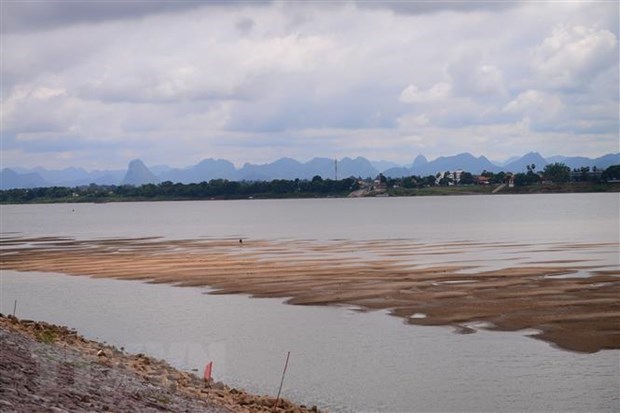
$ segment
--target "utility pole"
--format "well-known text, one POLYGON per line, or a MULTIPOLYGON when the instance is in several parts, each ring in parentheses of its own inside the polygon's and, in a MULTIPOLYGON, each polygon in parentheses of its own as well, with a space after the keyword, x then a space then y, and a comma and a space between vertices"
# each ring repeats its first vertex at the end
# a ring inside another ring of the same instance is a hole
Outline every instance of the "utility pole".
POLYGON ((334 159, 335 171, 335 179, 337 182, 338 178, 338 163, 337 159, 334 159))

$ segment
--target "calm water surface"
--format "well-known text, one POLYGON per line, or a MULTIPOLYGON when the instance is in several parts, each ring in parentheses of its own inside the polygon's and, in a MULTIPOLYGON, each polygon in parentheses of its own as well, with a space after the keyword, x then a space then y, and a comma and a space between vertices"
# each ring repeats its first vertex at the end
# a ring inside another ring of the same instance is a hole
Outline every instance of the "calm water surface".
POLYGON ((203 368, 205 361, 213 360, 215 378, 257 393, 274 395, 277 391, 286 351, 292 353, 283 395, 299 402, 345 412, 364 411, 617 411, 619 382, 618 351, 605 351, 594 354, 578 354, 554 349, 546 343, 529 338, 523 333, 480 332, 467 335, 454 334, 450 328, 407 326, 399 319, 380 312, 360 313, 344 308, 290 306, 273 299, 253 299, 243 296, 204 295, 205 289, 175 287, 120 280, 94 279, 54 274, 5 271, 2 282, 2 313, 11 313, 14 299, 18 300, 17 316, 51 321, 74 327, 87 336, 124 347, 131 352, 143 352, 166 359, 182 369, 203 368))
MULTIPOLYGON (((450 328, 408 326, 382 312, 360 313, 344 308, 284 306, 280 300, 208 295, 201 289, 49 274, 2 271, 0 312, 12 312, 13 300, 18 299, 18 316, 74 326, 90 338, 105 340, 134 352, 143 351, 168 360, 183 369, 201 368, 207 360, 214 360, 216 378, 257 393, 276 394, 286 351, 293 352, 284 391, 286 397, 338 411, 619 411, 620 363, 618 351, 604 351, 591 355, 560 351, 543 342, 526 337, 528 332, 502 333, 481 331, 470 335, 455 335, 450 328)), ((619 242, 619 194, 569 194, 553 195, 244 201, 31 205, 1 206, 1 231, 31 236, 70 236, 80 239, 119 237, 157 236, 171 239, 214 238, 349 240, 408 239, 423 242, 475 241, 538 244, 565 242, 619 242)), ((607 253, 605 260, 617 265, 618 256, 607 253)))
POLYGON ((553 194, 547 195, 461 196, 393 198, 218 201, 86 204, 18 205, 2 205, 2 232, 16 232, 32 235, 60 235, 88 239, 95 237, 112 237, 155 236, 178 239, 209 237, 243 237, 257 239, 352 239, 356 240, 405 238, 422 241, 466 240, 479 241, 525 241, 536 242, 559 241, 573 242, 606 241, 617 242, 619 238, 620 194, 553 194))

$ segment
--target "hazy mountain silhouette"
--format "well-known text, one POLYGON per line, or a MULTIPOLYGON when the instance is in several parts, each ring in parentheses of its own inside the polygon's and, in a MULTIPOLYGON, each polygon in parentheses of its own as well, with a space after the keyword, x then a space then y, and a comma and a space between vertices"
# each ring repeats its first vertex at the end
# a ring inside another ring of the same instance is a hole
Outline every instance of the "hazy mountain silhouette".
POLYGON ((463 153, 452 156, 441 157, 422 165, 411 168, 415 175, 427 175, 436 173, 440 171, 453 171, 458 169, 478 174, 485 170, 494 172, 499 171, 498 167, 490 162, 486 157, 482 156, 477 158, 469 153, 463 153))
POLYGON ((410 168, 393 168, 384 172, 385 175, 392 178, 414 175, 425 176, 430 175, 434 175, 439 172, 462 170, 475 174, 479 174, 485 170, 493 172, 497 172, 501 169, 489 161, 486 157, 482 156, 477 158, 468 153, 463 153, 452 156, 440 157, 432 161, 428 161, 423 155, 418 155, 410 168))
MULTIPOLYGON (((242 167, 238 174, 239 178, 243 180, 299 179, 310 179, 317 175, 325 179, 334 179, 336 175, 336 166, 333 159, 323 158, 315 158, 306 163, 302 163, 290 158, 281 158, 274 162, 268 164, 258 165, 247 163, 242 167)), ((352 176, 357 177, 374 177, 379 173, 366 158, 360 157, 353 159, 346 157, 339 161, 337 167, 338 178, 340 179, 352 176)))
MULTIPOLYGON (((604 169, 609 167, 613 165, 617 165, 620 164, 620 152, 615 154, 609 154, 593 159, 593 162, 591 166, 595 166, 600 169, 604 169)), ((590 165, 585 165, 588 166, 590 165)), ((574 166, 577 167, 579 166, 574 166)))
MULTIPOLYGON (((50 170, 43 168, 28 169, 17 167, 1 170, 0 175, 0 189, 41 187, 48 186, 79 186, 93 183, 101 185, 117 185, 123 183, 137 185, 167 181, 186 183, 197 183, 214 179, 242 180, 309 179, 317 175, 325 179, 334 179, 336 175, 334 159, 324 158, 315 158, 305 163, 289 158, 281 158, 271 163, 259 164, 246 163, 242 168, 238 169, 228 160, 208 158, 197 164, 183 169, 161 165, 148 169, 141 160, 132 161, 127 170, 101 170, 87 171, 82 168, 69 167, 58 170, 50 170)), ((620 164, 620 153, 610 154, 595 158, 580 157, 553 156, 546 159, 536 152, 530 152, 520 157, 513 157, 503 166, 498 166, 483 156, 476 157, 468 153, 463 153, 451 156, 443 156, 431 161, 422 155, 418 155, 410 166, 393 167, 394 163, 387 161, 372 162, 363 157, 351 158, 346 157, 338 161, 338 178, 357 177, 374 177, 381 172, 386 176, 394 178, 413 175, 434 175, 438 172, 451 171, 461 169, 477 175, 484 170, 495 172, 503 171, 516 173, 525 171, 528 165, 535 164, 537 172, 543 170, 547 163, 562 162, 573 169, 586 166, 604 169, 612 165, 620 164)))
POLYGON ((238 176, 243 180, 259 180, 282 179, 294 179, 304 177, 304 166, 299 162, 290 158, 280 158, 274 162, 267 164, 258 165, 247 163, 240 169, 238 176))
POLYGON ((521 157, 519 156, 512 156, 503 161, 490 161, 493 163, 498 166, 500 166, 502 167, 510 163, 519 159, 521 157))
POLYGON ((539 153, 535 152, 529 152, 518 159, 511 162, 507 164, 502 167, 503 170, 508 171, 515 173, 523 172, 527 170, 527 166, 535 165, 535 170, 543 170, 548 163, 546 159, 542 157, 539 153))
POLYGON ((412 164, 412 168, 421 167, 427 164, 428 164, 428 162, 427 158, 423 155, 419 154, 414 160, 412 164))
POLYGON ((352 176, 365 178, 370 177, 374 177, 378 175, 379 171, 373 167, 371 163, 366 158, 360 157, 353 159, 345 157, 338 164, 338 174, 339 178, 344 178, 352 176))
MULTIPOLYGON (((161 181, 168 181, 184 183, 197 183, 205 181, 207 182, 213 179, 227 179, 232 180, 237 178, 237 171, 233 164, 227 160, 208 158, 193 166, 183 169, 171 169, 165 170, 158 175, 161 181)), ((159 169, 164 169, 161 165, 159 169)))
POLYGON ((379 161, 370 161, 371 165, 377 170, 380 172, 382 172, 388 169, 398 167, 401 165, 391 161, 381 160, 379 161))
POLYGON ((85 182, 91 179, 91 175, 86 170, 82 168, 70 167, 59 170, 49 170, 44 168, 38 167, 32 171, 39 174, 43 179, 49 182, 60 183, 68 183, 80 181, 84 181, 85 182))
POLYGON ((122 181, 122 185, 132 185, 137 186, 146 184, 157 183, 160 181, 145 165, 141 160, 137 159, 131 161, 126 174, 122 181))
POLYGON ((582 167, 595 167, 598 169, 605 169, 612 165, 620 164, 620 153, 616 154, 609 154, 593 159, 585 157, 576 157, 554 156, 546 159, 550 163, 559 162, 563 163, 573 169, 578 169, 582 167))
POLYGON ((105 185, 116 185, 120 184, 127 170, 95 170, 89 172, 82 168, 69 167, 59 170, 50 170, 39 167, 32 170, 37 173, 46 181, 51 185, 72 187, 92 184, 105 185))
POLYGON ((25 188, 33 188, 50 186, 50 184, 41 177, 38 173, 34 172, 20 174, 11 169, 5 168, 0 171, 0 189, 25 188))
POLYGON ((314 158, 305 164, 305 175, 299 179, 310 179, 315 176, 320 176, 323 178, 335 178, 335 163, 334 159, 324 158, 314 158))

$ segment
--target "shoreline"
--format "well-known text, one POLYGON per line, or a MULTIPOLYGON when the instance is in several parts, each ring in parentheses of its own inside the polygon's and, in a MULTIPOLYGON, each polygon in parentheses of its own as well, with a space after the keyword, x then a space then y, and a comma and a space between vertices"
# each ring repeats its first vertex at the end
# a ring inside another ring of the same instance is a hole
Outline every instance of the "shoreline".
MULTIPOLYGON (((118 197, 112 196, 48 198, 46 197, 29 199, 25 201, 21 199, 15 200, 0 198, 0 205, 26 205, 47 204, 96 203, 157 202, 191 201, 260 200, 303 199, 322 199, 337 198, 341 199, 364 198, 379 198, 383 197, 398 198, 442 196, 468 196, 485 195, 489 196, 502 195, 528 195, 582 193, 620 193, 620 183, 592 183, 572 182, 574 183, 531 185, 501 189, 498 193, 493 191, 501 185, 437 186, 422 188, 396 188, 368 191, 362 190, 326 193, 300 192, 286 193, 242 194, 203 196, 194 197, 188 196, 168 196, 164 195, 144 196, 128 196, 118 197)), ((20 189, 8 190, 0 190, 0 196, 3 192, 18 191, 29 191, 20 189)))
POLYGON ((0 408, 8 408, 23 412, 46 408, 52 411, 89 412, 110 410, 157 412, 164 411, 177 412, 184 411, 214 413, 242 412, 246 413, 269 412, 303 413, 320 412, 316 406, 308 407, 280 398, 277 409, 275 397, 254 395, 218 382, 207 384, 196 375, 178 370, 164 361, 155 359, 142 354, 130 354, 113 346, 84 338, 67 327, 29 320, 20 320, 15 317, 0 314, 0 340, 3 350, 0 354, 1 383, 0 390, 0 408))
MULTIPOLYGON (((320 243, 308 241, 245 241, 242 246, 235 240, 96 239, 79 241, 71 238, 25 238, 4 236, 0 269, 53 272, 75 275, 124 279, 181 286, 207 286, 215 290, 211 294, 248 294, 254 297, 284 298, 288 304, 307 305, 349 305, 365 310, 385 310, 409 324, 451 326, 457 331, 463 331, 463 326, 473 322, 485 322, 488 330, 514 331, 533 328, 541 332, 534 336, 562 349, 586 353, 620 348, 620 302, 620 267, 566 259, 528 260, 482 263, 476 262, 458 263, 457 256, 491 248, 509 253, 526 249, 526 245, 493 243, 417 244, 406 240, 320 243), (418 262, 423 255, 427 261, 423 266, 418 262), (451 262, 445 262, 446 253, 451 256, 451 262)), ((562 251, 569 257, 576 251, 602 251, 618 249, 618 244, 546 244, 544 251, 562 251)))

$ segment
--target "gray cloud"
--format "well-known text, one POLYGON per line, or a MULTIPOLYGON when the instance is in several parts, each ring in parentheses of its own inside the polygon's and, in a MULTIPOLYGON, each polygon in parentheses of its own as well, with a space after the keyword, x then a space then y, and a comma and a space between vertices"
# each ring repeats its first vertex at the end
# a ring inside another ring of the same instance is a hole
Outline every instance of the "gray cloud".
POLYGON ((99 23, 110 20, 134 19, 153 14, 185 11, 201 7, 204 3, 192 1, 104 1, 96 0, 90 1, 56 0, 48 1, 11 1, 3 2, 2 26, 5 32, 36 31, 42 31, 76 24, 99 23))
POLYGON ((114 2, 69 10, 71 3, 46 3, 40 12, 12 10, 12 32, 3 34, 3 144, 2 160, 27 164, 79 160, 86 167, 106 161, 122 167, 127 160, 142 156, 151 163, 186 165, 210 156, 262 163, 285 155, 307 160, 315 156, 380 156, 404 163, 420 152, 432 156, 470 150, 500 158, 534 149, 546 153, 597 155, 617 148, 618 112, 618 19, 608 17, 619 10, 616 3, 492 3, 393 2, 383 5, 364 2, 331 5, 286 3, 199 3, 180 4, 149 2, 109 9, 114 2), (50 24, 31 30, 45 14, 50 16, 50 24), (47 150, 49 161, 37 154, 47 150), (386 8, 409 8, 386 13, 386 8))
POLYGON ((484 10, 496 11, 511 8, 518 7, 521 1, 517 0, 508 0, 482 1, 472 0, 468 1, 458 0, 442 0, 408 1, 394 0, 376 1, 361 0, 356 3, 362 8, 383 9, 389 9, 397 13, 408 14, 422 14, 435 13, 444 11, 467 12, 472 12, 484 10))
MULTIPOLYGON (((207 0, 203 1, 183 0, 178 1, 168 0, 157 1, 131 0, 119 1, 97 0, 84 1, 78 0, 51 0, 49 1, 9 1, 3 2, 2 26, 5 33, 29 31, 42 31, 77 24, 99 23, 112 20, 136 19, 155 14, 183 12, 204 7, 231 8, 242 6, 267 6, 272 4, 272 0, 254 0, 250 2, 242 0, 207 0)), ((423 14, 449 10, 461 12, 471 12, 481 10, 490 10, 494 11, 518 6, 519 2, 514 0, 477 1, 378 1, 359 0, 354 2, 359 8, 388 9, 397 13, 412 14, 423 14)), ((244 19, 238 22, 238 29, 245 33, 252 28, 252 19, 244 19)), ((307 7, 329 8, 340 7, 339 4, 320 3, 307 5, 307 7)))

